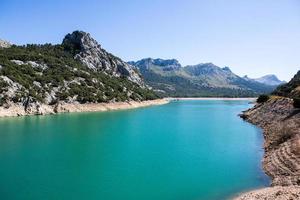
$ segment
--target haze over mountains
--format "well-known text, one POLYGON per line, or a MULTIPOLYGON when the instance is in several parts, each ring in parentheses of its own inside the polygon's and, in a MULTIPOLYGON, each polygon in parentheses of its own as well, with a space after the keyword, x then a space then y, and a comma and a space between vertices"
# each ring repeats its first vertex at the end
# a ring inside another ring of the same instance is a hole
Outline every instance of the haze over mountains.
POLYGON ((145 80, 146 84, 150 85, 156 92, 163 96, 185 96, 190 97, 205 96, 210 97, 214 96, 225 97, 242 97, 257 96, 264 93, 269 93, 275 89, 279 84, 283 83, 275 75, 267 76, 257 79, 253 79, 246 77, 240 77, 232 72, 229 67, 224 67, 222 68, 217 66, 212 63, 203 63, 196 65, 190 65, 183 67, 176 59, 158 59, 146 58, 135 62, 134 61, 128 62, 139 69, 145 80))

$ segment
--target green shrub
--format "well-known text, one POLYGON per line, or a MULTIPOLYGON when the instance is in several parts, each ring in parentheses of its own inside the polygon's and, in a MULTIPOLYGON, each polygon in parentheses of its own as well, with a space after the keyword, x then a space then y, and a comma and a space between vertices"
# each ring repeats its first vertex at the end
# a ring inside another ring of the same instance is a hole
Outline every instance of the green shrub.
MULTIPOLYGON (((106 74, 100 71, 93 71, 78 61, 74 59, 73 54, 80 50, 75 46, 67 46, 46 44, 44 45, 37 45, 17 46, 15 45, 10 48, 0 49, 0 64, 2 68, 0 71, 0 75, 6 76, 16 82, 23 86, 19 91, 19 95, 17 95, 12 99, 7 99, 16 102, 21 102, 24 97, 31 96, 35 101, 43 102, 46 96, 46 92, 50 93, 51 90, 55 88, 61 90, 55 94, 59 101, 63 101, 70 97, 77 96, 77 100, 82 103, 91 102, 106 102, 114 99, 117 101, 125 101, 131 99, 142 100, 155 99, 159 97, 152 91, 146 88, 142 88, 130 81, 125 77, 114 77, 106 74), (25 64, 20 66, 10 61, 11 59, 25 61, 34 61, 38 63, 47 65, 47 69, 35 68, 28 64, 25 64), (34 86, 33 82, 39 82, 42 88, 34 86), (66 88, 65 83, 78 79, 77 82, 70 83, 66 88), (126 94, 133 93, 132 97, 126 94)), ((0 78, 0 94, 6 93, 8 84, 0 78)), ((57 104, 56 100, 49 104, 57 104)))
POLYGON ((293 106, 296 108, 300 108, 300 98, 293 98, 293 106))
POLYGON ((269 100, 270 99, 269 95, 260 95, 257 100, 257 103, 263 103, 269 100))

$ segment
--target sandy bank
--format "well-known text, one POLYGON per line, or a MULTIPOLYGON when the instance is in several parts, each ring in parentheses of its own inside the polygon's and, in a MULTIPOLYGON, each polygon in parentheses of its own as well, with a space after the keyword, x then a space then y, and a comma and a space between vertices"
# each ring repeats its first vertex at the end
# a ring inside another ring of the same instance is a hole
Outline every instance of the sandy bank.
POLYGON ((170 100, 234 100, 232 101, 237 100, 241 100, 256 101, 257 98, 231 98, 223 97, 225 98, 221 97, 220 98, 218 97, 211 97, 213 98, 207 97, 190 97, 182 98, 184 97, 180 97, 178 98, 167 98, 170 100))
POLYGON ((247 193, 242 194, 238 197, 234 198, 234 200, 293 200, 300 199, 300 187, 298 186, 289 186, 285 187, 279 186, 275 186, 277 187, 269 187, 252 191, 247 193))
POLYGON ((23 105, 15 104, 8 106, 10 108, 0 107, 0 117, 13 117, 17 116, 36 115, 41 115, 52 114, 72 112, 99 112, 117 110, 131 109, 149 106, 168 104, 169 100, 167 99, 158 99, 156 100, 151 100, 139 102, 135 101, 124 102, 108 103, 89 103, 85 104, 73 103, 61 103, 57 105, 34 105, 30 107, 25 110, 23 105))

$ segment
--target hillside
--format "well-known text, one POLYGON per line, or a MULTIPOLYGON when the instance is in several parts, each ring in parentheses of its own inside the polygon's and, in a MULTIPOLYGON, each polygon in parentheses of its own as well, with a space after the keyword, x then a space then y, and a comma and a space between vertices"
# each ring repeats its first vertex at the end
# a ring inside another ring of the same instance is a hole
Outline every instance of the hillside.
POLYGON ((140 71, 144 78, 146 83, 152 87, 160 96, 187 97, 253 97, 263 93, 269 93, 277 86, 260 83, 254 80, 250 80, 240 77, 232 72, 228 67, 221 68, 211 63, 207 63, 182 67, 178 61, 174 59, 168 60, 147 58, 136 62, 128 62, 137 67, 140 71))
POLYGON ((145 84, 136 69, 119 58, 107 52, 87 33, 80 31, 75 31, 64 38, 62 44, 56 45, 49 44, 39 45, 34 44, 22 46, 11 45, 6 48, 0 48, 0 106, 8 107, 13 104, 17 104, 24 105, 25 109, 33 105, 40 104, 53 105, 61 102, 72 103, 120 102, 132 100, 139 101, 158 98, 145 84))
POLYGON ((286 84, 284 84, 278 87, 272 94, 282 96, 294 98, 300 98, 300 69, 295 76, 291 79, 291 81, 286 84))
POLYGON ((265 140, 264 145, 265 152, 263 160, 263 168, 272 181, 272 186, 289 186, 282 188, 280 187, 270 188, 267 193, 263 190, 247 194, 239 199, 253 199, 255 194, 257 198, 255 199, 273 199, 271 195, 278 194, 276 199, 285 199, 279 195, 284 194, 290 197, 286 199, 299 199, 297 198, 293 198, 300 194, 300 115, 300 109, 295 102, 300 96, 296 91, 299 91, 300 83, 299 78, 300 73, 298 72, 291 81, 278 87, 273 93, 273 94, 281 96, 273 96, 268 100, 266 102, 258 103, 252 108, 244 112, 241 116, 246 120, 262 128, 265 140))

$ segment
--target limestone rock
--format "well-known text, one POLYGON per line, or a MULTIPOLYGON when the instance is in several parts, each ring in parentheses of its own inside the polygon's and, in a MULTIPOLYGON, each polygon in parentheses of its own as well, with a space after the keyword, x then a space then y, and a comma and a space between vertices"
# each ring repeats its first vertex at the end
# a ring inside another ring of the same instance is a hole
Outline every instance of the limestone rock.
POLYGON ((89 35, 91 34, 81 31, 75 31, 72 33, 66 35, 64 39, 62 44, 65 48, 67 50, 74 54, 74 58, 78 60, 84 64, 89 68, 96 71, 102 71, 108 74, 117 77, 125 76, 129 80, 141 86, 145 86, 143 81, 140 75, 136 69, 131 65, 123 61, 119 58, 111 54, 104 50, 98 42, 89 35))
POLYGON ((11 44, 8 42, 0 39, 0 48, 7 48, 11 47, 11 44))

